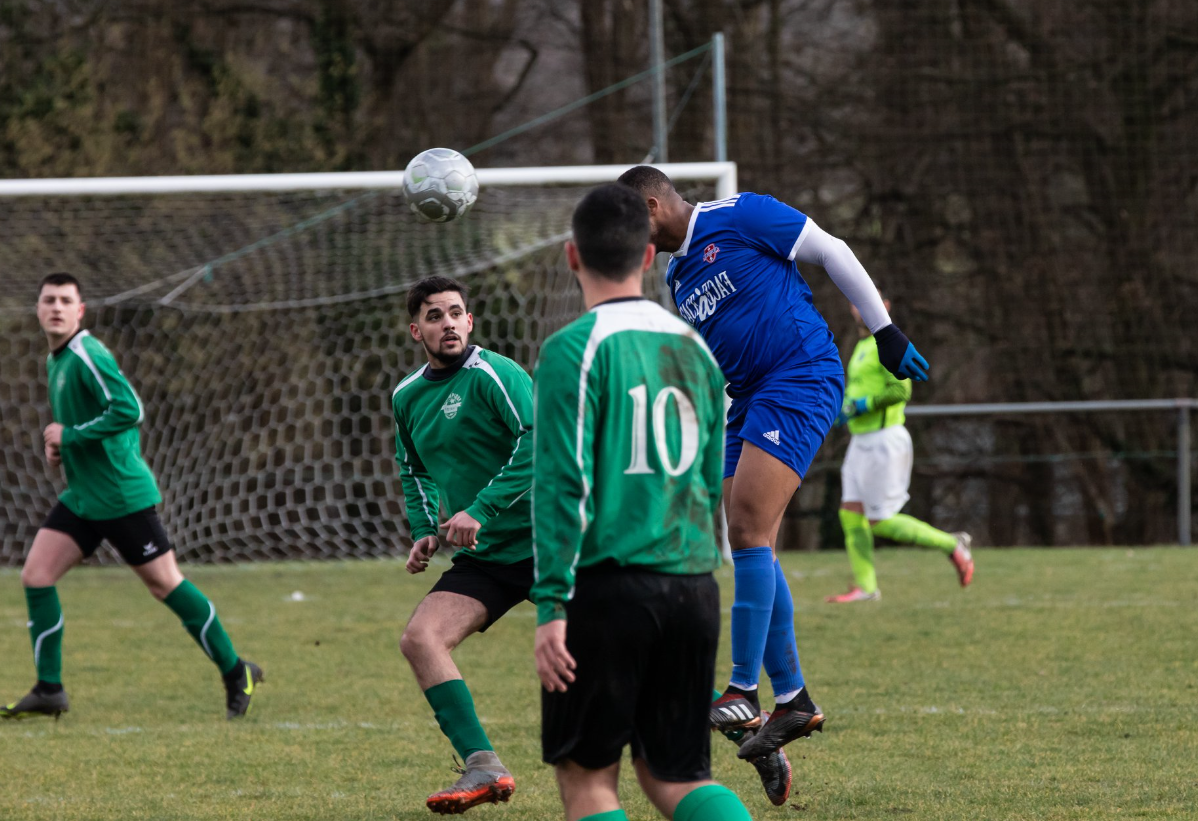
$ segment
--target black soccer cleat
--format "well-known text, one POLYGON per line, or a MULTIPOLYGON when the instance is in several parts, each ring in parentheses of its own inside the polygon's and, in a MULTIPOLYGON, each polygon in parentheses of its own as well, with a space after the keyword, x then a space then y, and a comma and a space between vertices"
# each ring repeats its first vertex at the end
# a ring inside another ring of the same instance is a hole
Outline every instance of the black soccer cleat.
POLYGON ((747 739, 738 751, 738 758, 749 760, 756 759, 778 750, 797 739, 810 736, 815 732, 822 732, 825 718, 819 708, 812 704, 813 712, 787 707, 776 707, 774 711, 752 738, 747 739))
POLYGON ((23 719, 45 715, 58 719, 61 714, 69 711, 69 704, 65 689, 55 693, 42 693, 35 688, 20 700, 0 708, 0 718, 7 719, 23 719))
MULTIPOLYGON (((764 790, 770 802, 775 806, 781 806, 785 804, 791 792, 793 774, 792 767, 784 751, 779 749, 751 760, 759 775, 764 790)), ((739 738, 731 738, 739 747, 743 745, 756 734, 755 730, 741 731, 739 738)), ((768 723, 769 713, 763 711, 762 716, 768 723)))
POLYGON ((264 674, 260 667, 252 662, 242 661, 239 669, 224 679, 226 693, 227 719, 231 720, 245 715, 249 712, 251 705, 251 699, 258 685, 264 680, 264 674))
POLYGON ((709 720, 712 729, 725 732, 742 729, 754 729, 761 726, 762 720, 759 707, 738 692, 724 692, 726 693, 712 703, 709 710, 709 720))

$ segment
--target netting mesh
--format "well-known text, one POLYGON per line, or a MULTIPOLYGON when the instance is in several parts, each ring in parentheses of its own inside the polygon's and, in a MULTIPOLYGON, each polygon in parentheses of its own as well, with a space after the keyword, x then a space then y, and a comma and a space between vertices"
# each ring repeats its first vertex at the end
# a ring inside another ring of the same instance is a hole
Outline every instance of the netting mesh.
MULTIPOLYGON (((582 311, 581 296, 561 252, 573 208, 585 187, 488 188, 468 219, 446 225, 415 223, 398 192, 327 192, 0 199, 0 424, 6 457, 0 471, 0 564, 19 563, 63 482, 42 459, 41 430, 50 420, 44 381, 45 341, 32 314, 38 280, 48 272, 73 271, 84 281, 88 327, 111 348, 147 406, 142 447, 164 491, 163 518, 183 558, 193 561, 389 555, 407 538, 401 488, 396 476, 389 395, 400 378, 424 362, 422 349, 410 339, 404 296, 411 283, 434 273, 460 277, 470 286, 476 323, 472 340, 530 367, 542 340, 582 311)), ((661 277, 650 277, 650 294, 662 298, 661 277)), ((697 187, 692 194, 709 199, 712 190, 697 187)))

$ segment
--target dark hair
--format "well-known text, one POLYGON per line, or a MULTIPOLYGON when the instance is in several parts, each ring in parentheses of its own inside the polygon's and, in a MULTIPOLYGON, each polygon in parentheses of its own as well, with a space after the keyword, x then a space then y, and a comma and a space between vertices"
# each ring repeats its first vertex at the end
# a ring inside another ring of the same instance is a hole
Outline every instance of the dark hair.
POLYGON ((634 189, 642 196, 663 194, 675 189, 673 183, 667 175, 653 166, 640 165, 632 168, 625 172, 618 178, 618 182, 634 189))
POLYGON ((586 195, 575 209, 572 220, 573 240, 578 249, 583 265, 590 271, 614 281, 622 281, 638 271, 650 236, 649 212, 644 200, 634 189, 619 183, 602 185, 586 195))
POLYGON ((443 276, 432 276, 423 279, 418 282, 408 291, 406 301, 407 307, 410 317, 414 318, 418 316, 422 306, 429 296, 443 292, 454 291, 460 293, 465 307, 469 294, 468 286, 451 278, 443 276))
POLYGON ((39 301, 43 288, 47 285, 61 286, 68 285, 74 285, 82 298, 82 289, 78 279, 69 273, 61 272, 57 272, 46 275, 42 278, 39 284, 37 293, 39 301))

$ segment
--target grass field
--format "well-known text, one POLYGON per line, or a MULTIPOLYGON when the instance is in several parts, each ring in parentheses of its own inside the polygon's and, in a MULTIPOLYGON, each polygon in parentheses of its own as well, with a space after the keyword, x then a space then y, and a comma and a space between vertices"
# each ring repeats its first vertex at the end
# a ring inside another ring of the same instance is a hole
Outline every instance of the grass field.
MULTIPOLYGON (((962 592, 947 561, 924 552, 881 551, 882 603, 839 607, 822 604, 823 595, 843 589, 847 562, 837 553, 785 555, 799 609, 800 647, 809 686, 829 717, 827 733, 791 746, 797 782, 789 807, 773 808, 764 799, 752 768, 734 759, 734 747, 717 736, 713 749, 714 776, 740 793, 756 819, 1039 819, 1198 818, 1198 552, 1173 549, 1105 550, 979 550, 976 583, 962 592)), ((149 597, 126 569, 78 569, 59 586, 66 614, 64 676, 74 709, 64 719, 0 723, 0 820, 272 819, 425 819, 424 796, 452 782, 450 752, 396 647, 398 633, 432 578, 409 577, 397 561, 193 567, 189 575, 214 599, 240 652, 262 664, 268 676, 249 719, 236 724, 223 721, 223 695, 215 671, 168 611, 149 597)), ((539 762, 538 690, 531 660, 533 608, 523 604, 484 636, 471 638, 457 656, 496 747, 518 779, 512 804, 471 810, 470 818, 538 821, 562 817, 551 770, 539 762)), ((0 570, 0 696, 9 701, 26 692, 33 679, 18 573, 0 570)), ((628 778, 622 793, 631 819, 656 818, 628 778)), ((731 604, 731 573, 720 571, 726 609, 731 604)), ((720 677, 729 671, 727 640, 722 642, 720 677)))

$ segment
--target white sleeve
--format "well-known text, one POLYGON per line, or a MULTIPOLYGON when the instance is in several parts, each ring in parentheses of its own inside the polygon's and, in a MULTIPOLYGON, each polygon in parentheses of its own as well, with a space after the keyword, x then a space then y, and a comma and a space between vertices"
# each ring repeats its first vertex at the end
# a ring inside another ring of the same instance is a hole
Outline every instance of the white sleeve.
POLYGON ((817 264, 824 268, 834 283, 858 310, 871 333, 875 333, 892 322, 875 285, 866 271, 845 242, 828 234, 809 218, 793 257, 798 261, 817 264))

